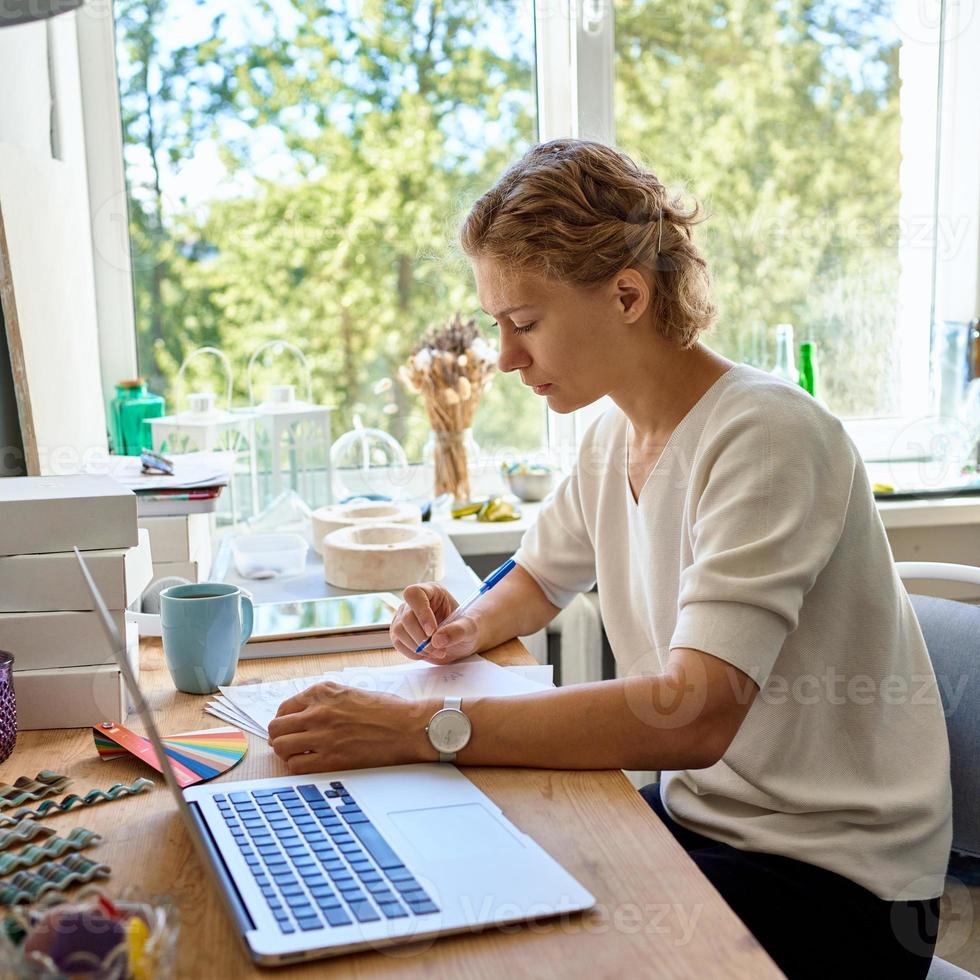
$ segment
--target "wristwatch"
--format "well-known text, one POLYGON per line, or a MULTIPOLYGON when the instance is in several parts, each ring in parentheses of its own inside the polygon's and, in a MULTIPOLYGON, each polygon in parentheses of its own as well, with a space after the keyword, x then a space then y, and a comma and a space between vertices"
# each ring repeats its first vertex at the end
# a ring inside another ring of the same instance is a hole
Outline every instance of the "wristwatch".
POLYGON ((461 710, 461 697, 446 697, 443 708, 433 715, 425 730, 433 747, 439 752, 439 762, 450 763, 455 762, 456 754, 468 744, 472 733, 472 727, 469 717, 461 710))

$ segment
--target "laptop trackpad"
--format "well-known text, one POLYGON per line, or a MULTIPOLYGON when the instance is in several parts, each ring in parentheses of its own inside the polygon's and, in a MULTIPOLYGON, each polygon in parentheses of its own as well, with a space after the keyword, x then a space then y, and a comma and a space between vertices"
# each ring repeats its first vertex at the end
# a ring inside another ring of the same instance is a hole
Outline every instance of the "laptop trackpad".
POLYGON ((433 860, 452 859, 505 850, 523 849, 524 845, 480 803, 392 812, 387 815, 397 828, 422 855, 433 860))

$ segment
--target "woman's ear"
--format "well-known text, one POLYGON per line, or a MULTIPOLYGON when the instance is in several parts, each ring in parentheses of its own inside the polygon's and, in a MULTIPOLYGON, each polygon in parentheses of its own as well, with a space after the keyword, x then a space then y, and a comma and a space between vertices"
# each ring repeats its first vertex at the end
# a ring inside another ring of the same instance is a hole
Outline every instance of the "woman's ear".
POLYGON ((651 295, 651 287, 647 280, 638 269, 630 267, 616 274, 614 286, 617 305, 625 323, 634 323, 641 318, 649 307, 651 295))

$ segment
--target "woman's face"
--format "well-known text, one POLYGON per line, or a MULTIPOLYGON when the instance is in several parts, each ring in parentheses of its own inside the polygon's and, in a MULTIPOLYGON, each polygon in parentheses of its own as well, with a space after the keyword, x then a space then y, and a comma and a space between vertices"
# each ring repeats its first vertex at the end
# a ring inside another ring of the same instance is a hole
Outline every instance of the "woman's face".
POLYGON ((500 328, 500 347, 499 368, 505 372, 518 371, 523 382, 547 400, 551 410, 564 414, 592 403, 615 388, 618 358, 613 356, 622 340, 618 311, 618 290, 611 287, 585 288, 510 269, 491 259, 477 257, 473 262, 478 293, 482 309, 495 319, 500 328))

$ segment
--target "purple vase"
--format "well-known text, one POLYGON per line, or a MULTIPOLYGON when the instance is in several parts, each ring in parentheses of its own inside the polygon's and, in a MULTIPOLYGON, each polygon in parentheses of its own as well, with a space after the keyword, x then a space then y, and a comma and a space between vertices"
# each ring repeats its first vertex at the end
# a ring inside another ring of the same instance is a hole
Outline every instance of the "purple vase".
POLYGON ((17 725, 15 692, 12 678, 14 658, 10 653, 0 650, 0 763, 4 762, 12 753, 16 743, 17 725))

